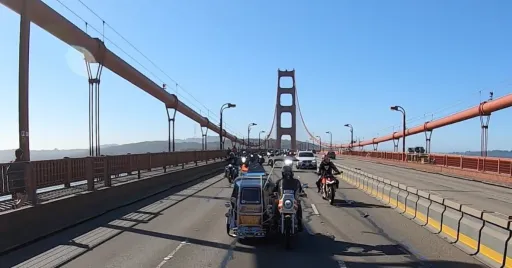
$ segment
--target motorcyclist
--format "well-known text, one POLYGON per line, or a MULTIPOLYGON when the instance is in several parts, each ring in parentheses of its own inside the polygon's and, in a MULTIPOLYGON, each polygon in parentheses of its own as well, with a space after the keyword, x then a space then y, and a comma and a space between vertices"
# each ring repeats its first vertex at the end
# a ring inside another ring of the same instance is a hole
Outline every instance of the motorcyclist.
POLYGON ((229 172, 235 172, 235 174, 238 173, 239 166, 240 166, 239 162, 239 158, 232 152, 231 152, 228 157, 228 164, 229 164, 226 168, 225 172, 225 176, 227 177, 233 175, 229 172))
MULTIPOLYGON (((302 186, 299 180, 294 178, 293 170, 291 166, 284 166, 282 170, 282 179, 277 180, 273 191, 279 193, 279 195, 285 190, 294 190, 296 195, 303 192, 302 186)), ((302 211, 301 202, 297 202, 298 204, 297 214, 296 214, 298 221, 298 232, 302 232, 303 228, 302 217, 302 211)), ((276 220, 280 219, 279 215, 279 211, 277 210, 277 206, 275 206, 276 216, 276 220)))
POLYGON ((333 178, 336 182, 336 188, 339 188, 339 180, 333 176, 333 170, 337 173, 339 174, 340 172, 336 166, 333 162, 331 162, 329 155, 325 155, 319 167, 319 177, 316 183, 319 194, 321 190, 320 188, 321 182, 322 177, 329 177, 333 178))
POLYGON ((237 158, 233 152, 230 152, 228 158, 228 163, 232 165, 236 165, 237 163, 237 158))

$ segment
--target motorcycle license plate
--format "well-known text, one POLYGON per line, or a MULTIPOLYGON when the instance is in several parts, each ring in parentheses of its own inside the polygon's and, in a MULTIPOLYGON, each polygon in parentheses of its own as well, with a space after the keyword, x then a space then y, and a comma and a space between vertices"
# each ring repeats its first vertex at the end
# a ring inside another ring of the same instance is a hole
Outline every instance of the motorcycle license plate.
POLYGON ((240 225, 260 225, 260 216, 240 216, 240 225))

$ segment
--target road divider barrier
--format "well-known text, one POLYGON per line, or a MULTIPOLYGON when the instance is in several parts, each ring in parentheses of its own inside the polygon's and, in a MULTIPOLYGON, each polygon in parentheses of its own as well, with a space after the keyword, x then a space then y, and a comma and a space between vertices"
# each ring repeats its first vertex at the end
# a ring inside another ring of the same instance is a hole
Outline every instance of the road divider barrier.
POLYGON ((390 200, 389 204, 392 208, 396 209, 398 206, 398 195, 400 191, 400 190, 398 187, 398 183, 395 184, 397 185, 392 185, 392 189, 390 191, 390 200))
POLYGON ((384 186, 386 185, 383 180, 384 179, 380 178, 377 188, 377 199, 382 202, 384 201, 384 186))
POLYGON ((417 194, 417 189, 410 187, 409 186, 407 190, 409 193, 406 199, 406 210, 404 214, 404 216, 405 216, 410 219, 414 219, 416 217, 417 203, 419 199, 419 197, 417 194))
POLYGON ((391 189, 392 191, 393 186, 390 185, 392 184, 388 184, 384 186, 383 193, 383 198, 382 202, 387 205, 389 205, 391 202, 391 197, 390 199, 391 193, 391 189))
POLYGON ((454 243, 458 241, 459 235, 459 229, 460 223, 462 219, 461 205, 453 201, 446 199, 444 199, 445 210, 443 214, 443 220, 441 229, 442 231, 440 235, 449 242, 454 243))
POLYGON ((424 227, 433 233, 438 235, 447 241, 491 267, 503 267, 512 268, 512 216, 504 215, 498 213, 476 209, 473 204, 461 204, 457 202, 415 187, 403 184, 355 169, 341 165, 336 165, 344 171, 343 180, 392 208, 407 218, 424 227))
POLYGON ((430 194, 424 191, 418 190, 418 194, 419 198, 417 202, 416 211, 416 216, 414 219, 415 222, 421 226, 426 226, 428 223, 428 215, 430 206, 432 202, 429 198, 430 194))
POLYGON ((407 190, 405 189, 407 188, 405 185, 401 184, 399 184, 399 191, 397 195, 397 205, 396 209, 400 214, 405 213, 406 209, 406 201, 408 194, 407 190))

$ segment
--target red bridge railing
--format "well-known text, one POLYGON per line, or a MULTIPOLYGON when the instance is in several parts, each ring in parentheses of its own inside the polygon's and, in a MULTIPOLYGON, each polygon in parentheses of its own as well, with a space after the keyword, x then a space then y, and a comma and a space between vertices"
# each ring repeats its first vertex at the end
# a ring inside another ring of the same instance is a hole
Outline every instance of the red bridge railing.
MULTIPOLYGON (((478 172, 491 173, 508 176, 512 176, 512 159, 508 158, 482 157, 457 155, 445 154, 429 154, 426 158, 427 160, 425 164, 450 168, 454 168, 471 171, 478 172)), ((402 161, 403 157, 403 153, 399 152, 359 151, 346 151, 341 154, 356 156, 374 158, 395 161, 402 161)), ((414 158, 414 154, 406 154, 407 156, 408 162, 418 162, 416 161, 410 161, 414 158)))
MULTIPOLYGON (((28 177, 37 189, 60 185, 64 185, 68 188, 71 183, 91 179, 105 179, 105 184, 107 187, 111 177, 138 172, 140 177, 140 171, 166 167, 183 165, 205 161, 222 157, 226 155, 225 151, 214 150, 216 151, 190 151, 137 154, 78 158, 67 158, 56 160, 30 161, 30 173, 28 177)), ((0 195, 9 194, 9 188, 6 173, 9 163, 2 163, 0 166, 0 179, 2 183, 0 190, 0 195)))

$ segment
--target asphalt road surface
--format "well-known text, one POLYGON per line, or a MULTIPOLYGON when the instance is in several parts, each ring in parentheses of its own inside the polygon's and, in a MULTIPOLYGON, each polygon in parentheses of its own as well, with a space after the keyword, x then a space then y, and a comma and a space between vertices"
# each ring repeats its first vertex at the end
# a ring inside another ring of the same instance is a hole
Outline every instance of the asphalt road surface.
POLYGON ((489 211, 493 211, 507 215, 512 215, 512 189, 454 177, 439 174, 435 174, 367 161, 344 157, 338 160, 334 160, 335 163, 355 168, 360 168, 362 171, 414 187, 418 189, 425 190, 449 199, 477 208, 489 211))
MULTIPOLYGON (((0 257, 0 267, 92 267, 153 268, 176 267, 192 268, 199 267, 269 268, 274 267, 313 267, 332 268, 349 267, 485 267, 479 262, 418 225, 379 203, 374 199, 342 182, 338 191, 336 206, 331 206, 317 194, 315 188, 306 189, 308 197, 304 199, 304 221, 307 229, 298 236, 292 250, 284 250, 281 244, 268 241, 239 241, 227 235, 225 229, 225 203, 233 190, 227 181, 219 176, 189 187, 173 190, 115 211, 35 243, 22 249, 0 257)), ((316 178, 312 171, 295 171, 302 182, 313 186, 316 178)))

